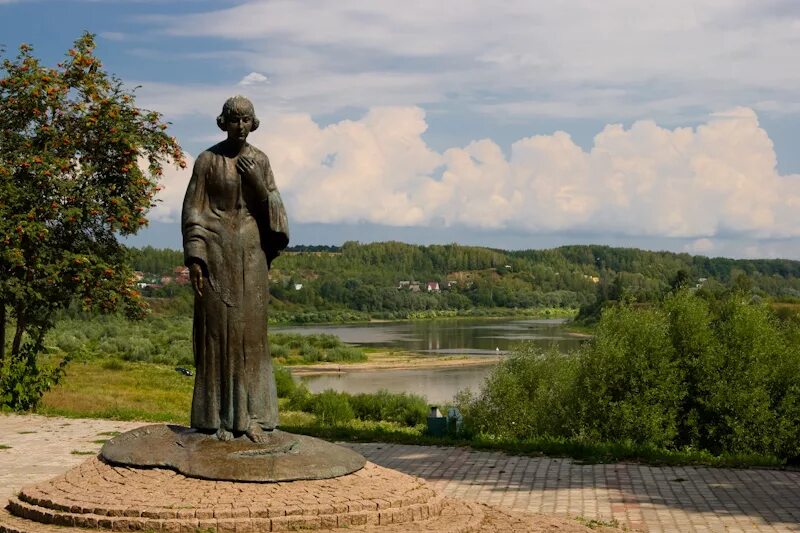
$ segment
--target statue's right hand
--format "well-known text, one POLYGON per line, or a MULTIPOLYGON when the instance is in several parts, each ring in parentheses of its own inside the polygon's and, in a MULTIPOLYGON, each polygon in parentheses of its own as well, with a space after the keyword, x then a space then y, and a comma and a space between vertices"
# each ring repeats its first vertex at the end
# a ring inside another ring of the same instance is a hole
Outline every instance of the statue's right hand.
POLYGON ((202 297, 203 293, 204 283, 202 269, 201 265, 198 263, 193 263, 190 267, 190 277, 193 289, 195 293, 198 297, 202 297))

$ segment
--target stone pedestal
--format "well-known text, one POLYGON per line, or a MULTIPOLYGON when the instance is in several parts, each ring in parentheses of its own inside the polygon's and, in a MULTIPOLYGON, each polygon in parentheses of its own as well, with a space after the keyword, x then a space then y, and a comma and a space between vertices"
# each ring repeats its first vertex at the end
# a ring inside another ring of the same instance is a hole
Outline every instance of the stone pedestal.
POLYGON ((146 469, 110 465, 97 456, 49 482, 23 489, 0 514, 0 533, 67 533, 84 528, 120 531, 182 532, 213 531, 228 533, 308 530, 326 531, 368 531, 394 533, 414 531, 486 532, 545 531, 535 526, 532 516, 446 498, 432 490, 423 480, 369 463, 354 473, 330 479, 267 483, 215 481, 187 477, 172 470, 157 468, 146 469))
POLYGON ((590 531, 577 524, 557 518, 530 515, 444 497, 422 480, 366 461, 359 453, 318 439, 275 431, 265 443, 253 443, 244 437, 224 442, 179 426, 156 425, 139 428, 108 441, 99 455, 47 482, 23 489, 0 513, 0 533, 76 533, 87 528, 106 531, 255 533, 259 532, 309 530, 344 533, 354 531, 393 533, 427 531, 455 533, 466 532, 558 532, 590 531))

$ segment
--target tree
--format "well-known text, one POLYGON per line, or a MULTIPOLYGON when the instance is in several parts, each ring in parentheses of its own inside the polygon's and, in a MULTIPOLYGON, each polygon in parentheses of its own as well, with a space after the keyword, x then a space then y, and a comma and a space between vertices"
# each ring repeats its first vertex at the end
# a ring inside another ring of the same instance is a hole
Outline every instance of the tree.
POLYGON ((185 167, 182 151, 174 138, 169 136, 159 114, 136 108, 133 95, 124 89, 120 80, 106 73, 94 53, 94 37, 87 33, 80 37, 55 69, 41 65, 29 45, 21 45, 16 59, 3 59, 0 86, 0 282, 0 404, 17 409, 33 408, 43 392, 63 374, 63 365, 48 371, 37 366, 37 356, 42 353, 44 335, 53 325, 53 313, 77 301, 84 309, 111 312, 120 310, 132 317, 140 316, 147 310, 133 286, 132 272, 126 259, 126 250, 116 237, 132 234, 147 224, 146 213, 151 206, 164 163, 171 161, 185 167), (6 348, 6 325, 14 335, 6 348))

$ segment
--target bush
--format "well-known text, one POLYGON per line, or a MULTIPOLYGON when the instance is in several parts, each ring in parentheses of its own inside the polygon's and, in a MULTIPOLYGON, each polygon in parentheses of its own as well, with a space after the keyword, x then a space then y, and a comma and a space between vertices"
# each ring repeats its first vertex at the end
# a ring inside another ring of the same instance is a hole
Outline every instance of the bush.
POLYGON ((25 411, 33 409, 38 405, 44 393, 57 384, 64 375, 69 358, 65 357, 57 364, 44 364, 36 358, 38 350, 26 342, 16 354, 8 354, 0 362, 0 406, 16 411, 25 411))
POLYGON ((572 433, 577 421, 574 415, 577 410, 574 390, 578 362, 574 355, 563 354, 554 349, 544 351, 531 343, 522 345, 514 354, 499 363, 487 379, 481 392, 477 397, 467 393, 460 393, 456 402, 465 417, 466 431, 470 433, 488 433, 509 438, 522 439, 536 435, 549 436, 559 436, 572 433))
POLYGON ((638 309, 631 306, 623 305, 606 309, 602 315, 594 342, 589 344, 578 356, 578 367, 575 388, 578 405, 576 414, 581 423, 579 431, 594 440, 607 441, 631 440, 636 443, 663 446, 671 444, 676 437, 681 403, 686 393, 681 370, 676 359, 667 314, 658 309, 638 309))
POLYGON ((311 406, 311 412, 316 415, 318 421, 323 425, 340 425, 356 418, 354 412, 349 402, 347 394, 333 391, 329 389, 322 392, 314 396, 311 406))
POLYGON ((330 362, 350 362, 365 361, 367 358, 365 353, 359 348, 348 346, 337 346, 327 351, 324 360, 330 362))
POLYGON ((603 309, 594 340, 568 356, 525 347, 496 366, 477 396, 461 393, 458 399, 468 430, 511 439, 540 438, 571 439, 621 443, 677 449, 689 448, 717 454, 758 454, 790 459, 800 457, 800 325, 793 320, 779 322, 772 311, 742 293, 730 293, 719 299, 717 294, 678 289, 653 307, 622 303, 603 309))
POLYGON ((287 345, 270 342, 270 353, 272 357, 277 358, 286 358, 289 354, 289 349, 287 345))
POLYGON ((422 396, 406 393, 391 393, 385 389, 371 394, 366 393, 350 396, 350 403, 353 408, 356 417, 362 420, 383 421, 395 422, 408 426, 414 426, 425 422, 428 410, 428 404, 422 396))
POLYGON ((287 407, 291 410, 310 412, 312 411, 313 405, 312 405, 314 397, 310 392, 305 384, 301 383, 295 385, 294 389, 289 393, 287 407))
POLYGON ((295 392, 297 385, 292 376, 290 371, 281 365, 273 364, 273 370, 276 384, 277 396, 280 398, 288 398, 295 392))

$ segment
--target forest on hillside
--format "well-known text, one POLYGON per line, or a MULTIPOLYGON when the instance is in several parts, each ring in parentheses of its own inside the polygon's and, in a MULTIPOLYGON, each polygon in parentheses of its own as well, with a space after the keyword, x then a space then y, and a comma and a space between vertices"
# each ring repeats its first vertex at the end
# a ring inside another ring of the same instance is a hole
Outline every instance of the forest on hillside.
MULTIPOLYGON (((645 302, 656 300, 679 281, 690 286, 718 292, 734 286, 745 289, 760 297, 780 301, 791 301, 800 298, 800 262, 789 260, 738 260, 594 245, 568 246, 545 250, 510 251, 454 244, 421 246, 395 242, 371 243, 346 242, 342 247, 322 246, 302 246, 290 248, 274 261, 270 276, 274 312, 294 315, 338 310, 355 313, 350 319, 366 316, 402 319, 416 312, 461 312, 478 309, 587 308, 602 300, 617 299, 645 302)), ((170 274, 184 261, 181 251, 147 247, 129 250, 133 269, 157 276, 170 274)), ((145 295, 173 295, 177 289, 166 287, 167 294, 145 295)))

